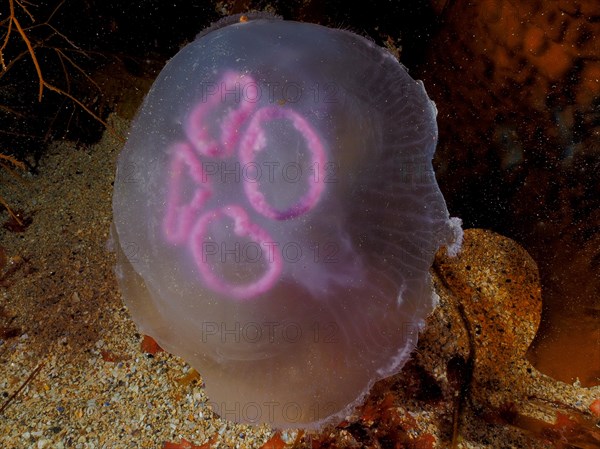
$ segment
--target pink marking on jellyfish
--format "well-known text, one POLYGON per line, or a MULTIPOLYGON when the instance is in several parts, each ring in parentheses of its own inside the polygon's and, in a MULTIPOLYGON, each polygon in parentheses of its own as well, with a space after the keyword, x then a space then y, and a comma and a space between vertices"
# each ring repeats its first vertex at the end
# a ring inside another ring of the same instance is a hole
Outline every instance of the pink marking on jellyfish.
MULTIPOLYGON (((255 155, 265 148, 267 141, 263 127, 266 122, 278 119, 288 119, 304 139, 310 152, 313 166, 320 168, 325 167, 325 152, 324 147, 319 137, 305 118, 290 108, 272 106, 259 109, 254 115, 240 144, 240 160, 243 166, 254 162, 255 155)), ((318 202, 325 187, 323 176, 309 183, 308 190, 297 203, 284 210, 279 210, 270 205, 264 195, 259 188, 259 183, 245 178, 244 189, 247 197, 254 209, 266 217, 276 220, 286 220, 294 218, 312 209, 318 202)))
POLYGON ((194 225, 190 240, 193 256, 202 277, 208 287, 231 298, 241 300, 248 300, 271 289, 277 281, 282 270, 282 256, 275 248, 275 244, 268 232, 256 224, 252 223, 244 209, 238 205, 229 205, 203 214, 194 225), (255 281, 242 285, 234 285, 216 274, 213 265, 209 264, 205 243, 209 242, 206 238, 209 224, 224 217, 229 217, 234 223, 234 234, 240 237, 246 237, 268 250, 265 262, 268 266, 262 276, 255 281))
POLYGON ((216 85, 210 84, 203 86, 202 97, 200 101, 192 110, 188 116, 184 128, 187 138, 199 154, 215 158, 224 158, 231 155, 240 138, 240 130, 256 106, 256 103, 260 97, 260 88, 251 76, 232 71, 226 71, 216 85), (220 118, 210 113, 218 109, 219 104, 225 104, 228 100, 240 105, 236 108, 231 108, 221 120, 219 137, 212 135, 210 124, 218 122, 220 118))
POLYGON ((210 197, 212 192, 206 176, 200 162, 195 155, 190 145, 184 142, 179 142, 172 145, 170 149, 171 156, 166 204, 166 211, 163 222, 163 230, 166 240, 173 244, 181 244, 187 240, 194 218, 210 197), (197 186, 190 201, 185 204, 182 200, 182 190, 184 178, 186 171, 193 183, 197 186))

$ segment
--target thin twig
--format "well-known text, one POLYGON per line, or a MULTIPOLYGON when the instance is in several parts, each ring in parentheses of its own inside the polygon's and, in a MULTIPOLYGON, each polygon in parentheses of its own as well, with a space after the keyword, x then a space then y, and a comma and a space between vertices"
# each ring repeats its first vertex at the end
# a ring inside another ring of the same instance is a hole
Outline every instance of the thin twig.
MULTIPOLYGON (((13 167, 25 170, 26 168, 24 163, 9 155, 4 154, 0 153, 0 166, 12 176, 19 180, 20 178, 18 175, 13 169, 13 167), (11 167, 7 164, 12 164, 12 167, 11 167)), ((0 196, 0 205, 4 206, 4 207, 12 218, 20 225, 21 225, 22 227, 23 223, 16 213, 15 214, 3 197, 0 196)))
POLYGON ((43 24, 53 30, 55 34, 59 36, 71 46, 75 49, 80 51, 81 52, 86 56, 89 58, 89 57, 81 48, 76 45, 62 33, 55 28, 54 26, 47 22, 43 24))
POLYGON ((57 54, 60 64, 62 68, 65 79, 66 85, 66 90, 69 91, 71 90, 71 86, 70 79, 65 63, 62 56, 60 52, 55 49, 55 51, 57 54))
MULTIPOLYGON (((30 54, 38 76, 39 82, 39 90, 38 101, 42 101, 43 89, 45 82, 43 78, 41 68, 39 64, 31 43, 25 32, 21 26, 15 14, 13 0, 9 0, 10 9, 10 13, 12 20, 20 35, 23 41, 26 45, 30 54)), ((28 12, 23 6, 20 2, 19 5, 28 12)))
MULTIPOLYGON (((101 89, 99 85, 77 64, 67 55, 60 49, 58 48, 54 48, 55 51, 59 56, 60 57, 65 59, 77 70, 92 84, 100 91, 101 91, 101 89)), ((84 54, 85 56, 85 52, 83 52, 84 54)))
POLYGON ((9 17, 8 23, 8 27, 3 44, 0 48, 0 62, 4 71, 8 70, 7 69, 4 61, 3 52, 5 49, 9 41, 10 36, 12 31, 12 24, 13 24, 9 17))
POLYGON ((88 107, 75 97, 67 92, 44 81, 43 83, 46 88, 53 91, 65 96, 78 105, 90 115, 100 123, 104 125, 107 129, 109 128, 108 124, 92 111, 88 107))
POLYGON ((8 162, 14 166, 23 170, 27 169, 26 168, 24 163, 18 160, 12 156, 3 154, 0 153, 0 159, 2 159, 8 162))
POLYGON ((32 22, 35 22, 35 18, 34 17, 28 10, 24 5, 23 3, 28 3, 33 6, 33 3, 26 2, 22 2, 18 0, 15 0, 15 1, 25 12, 30 18, 32 22))
POLYGON ((64 4, 65 0, 62 0, 56 7, 52 12, 48 18, 47 17, 46 23, 50 22, 53 17, 56 13, 62 6, 64 4))
POLYGON ((8 64, 6 65, 4 61, 2 61, 3 69, 1 73, 0 71, 0 79, 5 75, 9 73, 10 68, 17 62, 25 56, 29 54, 30 53, 26 50, 16 56, 12 58, 8 64))
POLYGON ((12 210, 8 204, 1 195, 0 198, 0 205, 2 205, 7 211, 12 218, 22 227, 23 223, 19 218, 12 210))
POLYGON ((0 104, 0 111, 2 111, 8 114, 10 114, 20 118, 24 117, 24 114, 17 111, 16 110, 5 105, 0 104))
POLYGON ((44 86, 48 89, 58 93, 65 96, 78 105, 91 116, 104 126, 107 130, 121 142, 125 142, 126 140, 124 136, 120 134, 107 123, 103 120, 78 99, 72 95, 44 81, 44 86))
POLYGON ((7 399, 0 409, 0 413, 1 415, 8 406, 21 391, 25 388, 28 383, 32 381, 34 377, 38 374, 45 363, 43 360, 32 372, 21 386, 7 399))

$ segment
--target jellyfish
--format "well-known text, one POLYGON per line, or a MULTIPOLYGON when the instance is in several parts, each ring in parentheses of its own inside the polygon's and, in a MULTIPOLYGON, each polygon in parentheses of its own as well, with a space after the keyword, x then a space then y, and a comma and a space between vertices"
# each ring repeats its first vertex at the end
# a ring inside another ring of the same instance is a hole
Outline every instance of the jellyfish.
POLYGON ((118 254, 116 272, 124 301, 139 329, 201 372, 212 408, 224 418, 247 423, 267 423, 276 428, 293 427, 315 429, 344 418, 363 399, 375 381, 399 372, 416 344, 418 332, 436 303, 428 273, 436 251, 443 246, 456 253, 461 239, 460 219, 450 217, 431 164, 437 141, 436 109, 420 81, 415 81, 390 53, 353 32, 258 15, 247 20, 229 19, 203 33, 168 62, 155 81, 132 124, 130 135, 119 157, 113 197, 114 235, 118 254))

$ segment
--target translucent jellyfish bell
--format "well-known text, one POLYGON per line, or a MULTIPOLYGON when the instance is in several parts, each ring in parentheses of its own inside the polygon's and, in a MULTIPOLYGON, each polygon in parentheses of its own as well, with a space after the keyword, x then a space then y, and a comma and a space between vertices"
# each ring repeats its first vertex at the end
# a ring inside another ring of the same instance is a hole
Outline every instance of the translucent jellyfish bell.
POLYGON ((182 357, 202 374, 214 410, 225 418, 252 423, 266 422, 276 427, 314 428, 343 418, 364 396, 374 382, 400 370, 414 347, 419 329, 434 303, 428 272, 437 249, 444 244, 457 251, 461 236, 459 220, 450 218, 431 165, 437 139, 436 112, 420 81, 415 81, 388 52, 354 33, 311 24, 261 18, 212 29, 181 50, 163 69, 141 107, 119 159, 113 201, 115 234, 119 255, 116 269, 124 300, 141 331, 155 338, 163 348, 182 357))

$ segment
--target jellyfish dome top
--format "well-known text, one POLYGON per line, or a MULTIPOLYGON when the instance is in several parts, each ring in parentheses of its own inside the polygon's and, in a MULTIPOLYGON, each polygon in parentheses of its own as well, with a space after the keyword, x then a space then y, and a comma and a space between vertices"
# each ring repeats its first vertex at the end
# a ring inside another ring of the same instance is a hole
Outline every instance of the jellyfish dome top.
POLYGON ((461 245, 460 220, 450 218, 431 165, 437 139, 436 110, 420 81, 415 81, 392 55, 370 41, 348 31, 266 17, 224 22, 203 33, 168 62, 154 83, 134 121, 127 142, 119 157, 113 199, 114 227, 118 258, 116 271, 123 298, 141 332, 153 337, 164 349, 183 358, 201 373, 212 408, 223 417, 241 422, 312 429, 344 418, 364 397, 374 382, 399 371, 415 346, 418 332, 435 303, 428 272, 435 253, 442 245, 455 252, 461 245))

